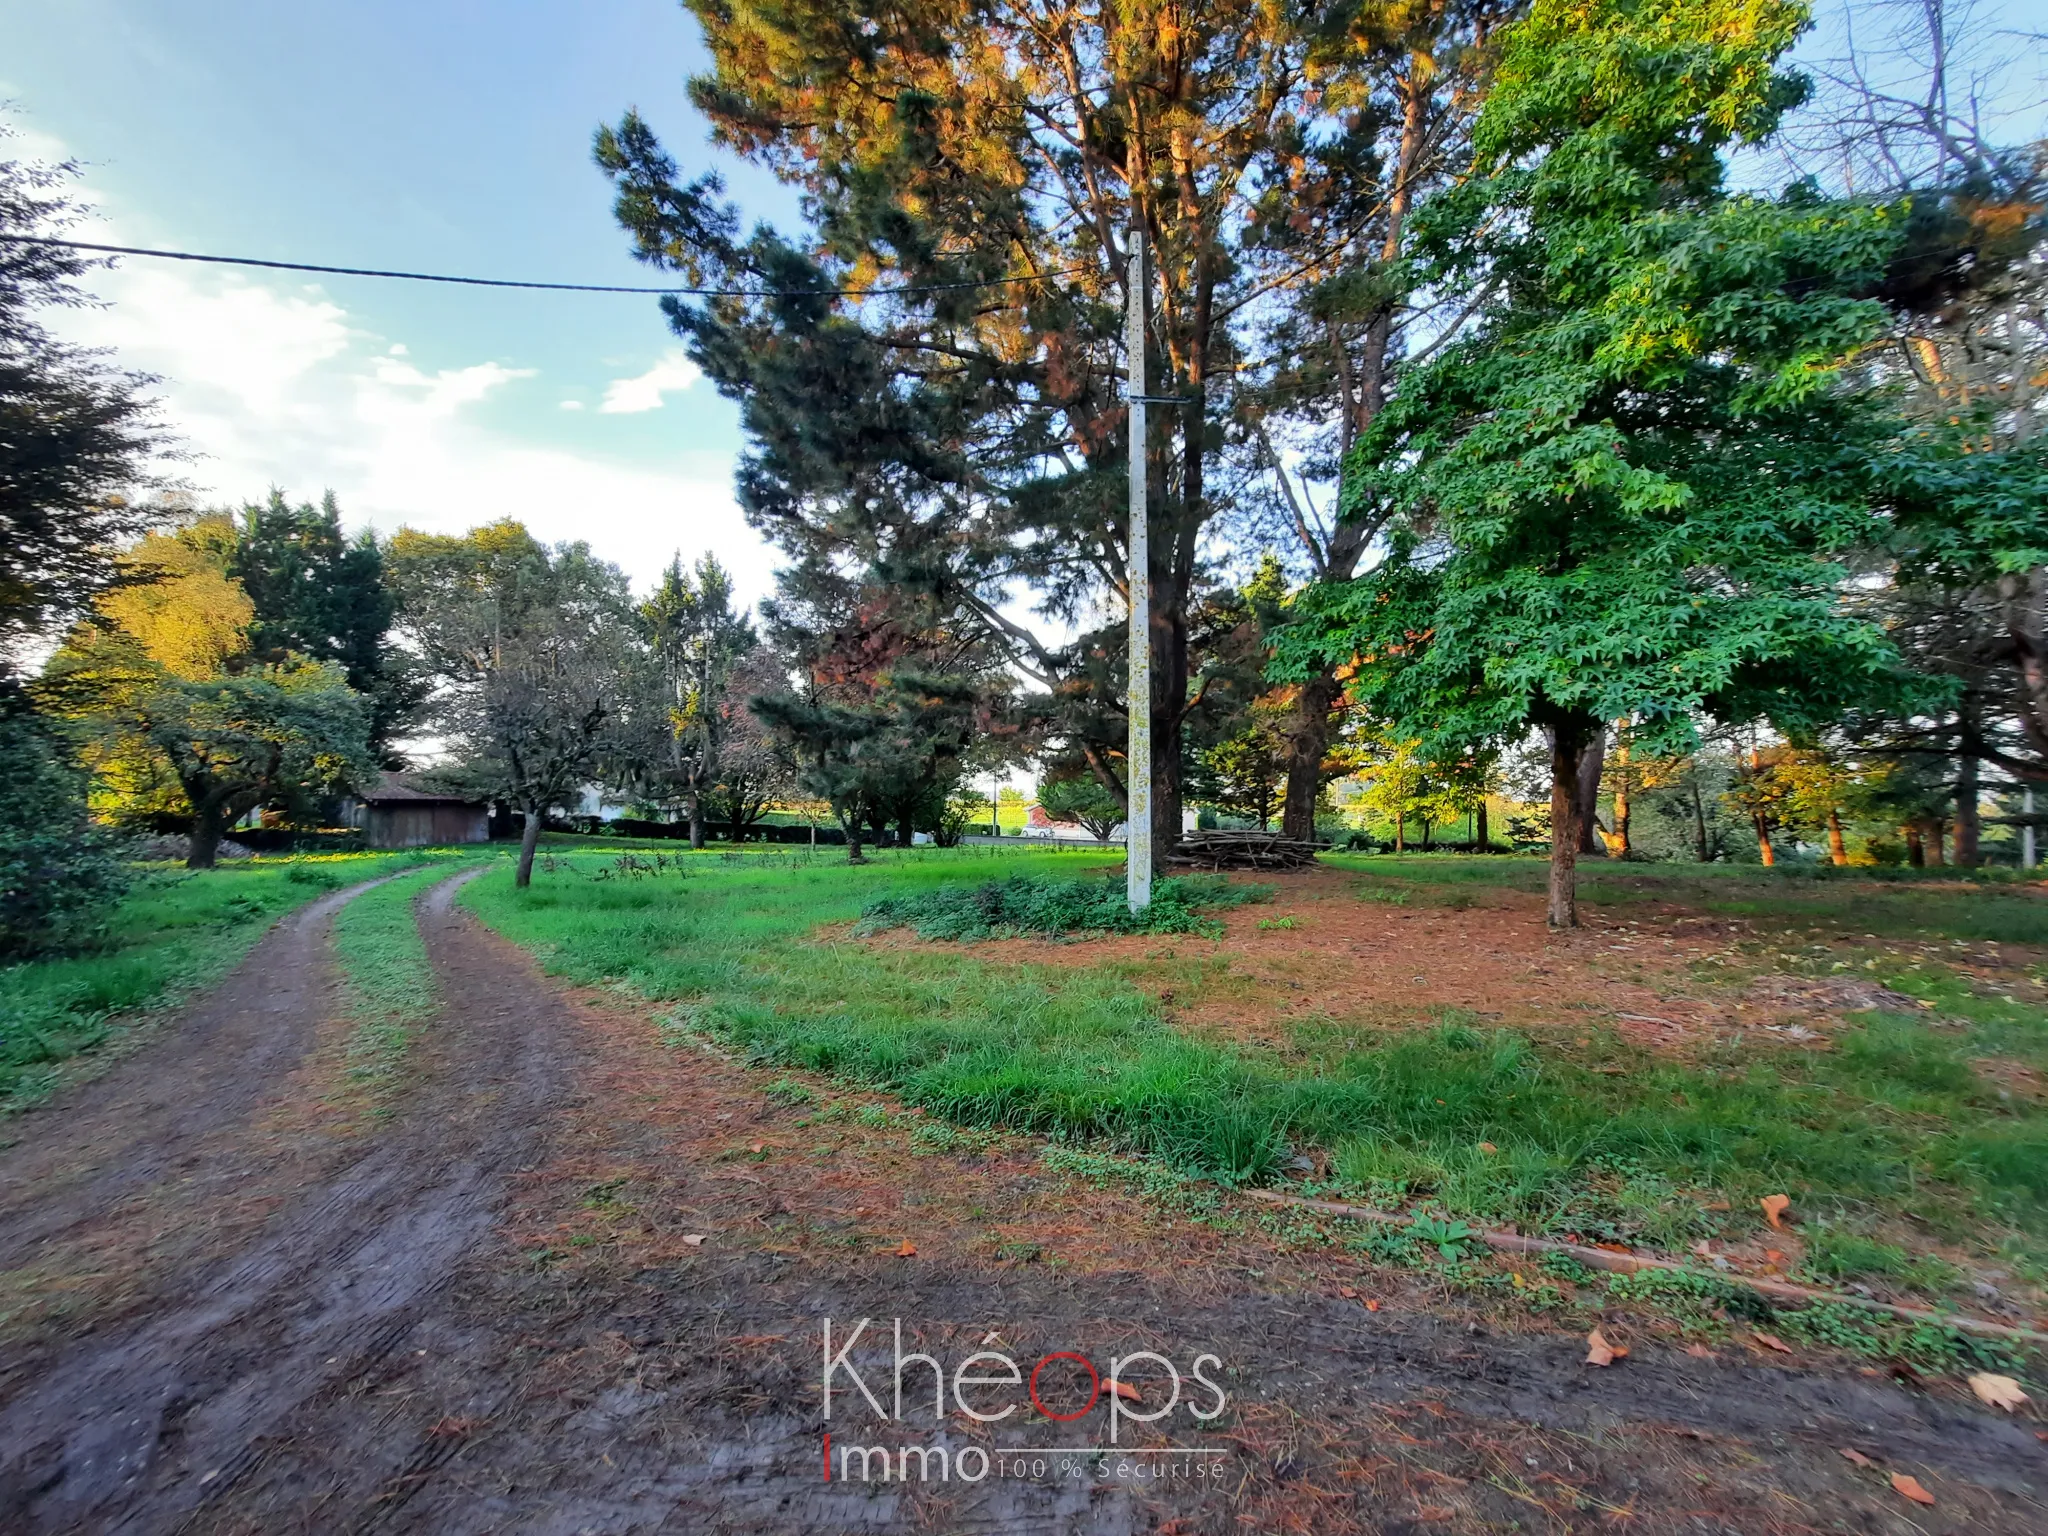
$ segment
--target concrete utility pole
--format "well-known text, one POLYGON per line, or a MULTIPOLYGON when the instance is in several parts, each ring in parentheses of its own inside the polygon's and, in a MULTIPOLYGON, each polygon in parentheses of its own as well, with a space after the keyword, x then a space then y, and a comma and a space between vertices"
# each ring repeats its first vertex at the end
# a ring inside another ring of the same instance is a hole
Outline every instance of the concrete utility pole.
POLYGON ((1129 649, 1127 775, 1127 900, 1134 913, 1147 908, 1151 899, 1153 856, 1151 801, 1151 727, 1152 677, 1150 640, 1149 509, 1146 479, 1147 353, 1149 273, 1144 232, 1135 226, 1130 230, 1127 318, 1129 441, 1129 506, 1127 566, 1129 601, 1129 649))

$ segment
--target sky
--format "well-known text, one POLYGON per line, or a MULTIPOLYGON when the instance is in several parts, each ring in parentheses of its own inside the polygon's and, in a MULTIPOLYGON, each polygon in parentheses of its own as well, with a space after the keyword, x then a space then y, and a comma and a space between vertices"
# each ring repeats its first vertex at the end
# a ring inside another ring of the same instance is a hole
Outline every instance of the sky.
MULTIPOLYGON (((589 150, 594 129, 638 105, 689 172, 718 163, 750 216, 795 223, 795 196, 759 172, 712 154, 683 84, 705 61, 693 20, 672 0, 364 0, 312 7, 265 0, 0 0, 0 97, 16 135, 0 156, 82 161, 81 193, 95 213, 75 238, 289 260, 573 282, 656 283, 659 275, 632 260, 589 150)), ((774 555, 740 518, 730 486, 740 440, 735 408, 698 377, 651 297, 472 290, 358 278, 307 278, 128 258, 87 282, 107 306, 62 318, 60 329, 161 377, 165 415, 193 457, 176 469, 202 503, 244 503, 279 485, 296 501, 335 491, 349 525, 453 532, 511 515, 548 541, 583 539, 647 587, 672 555, 717 554, 750 599, 771 591, 774 555)))
MULTIPOLYGON (((79 159, 93 216, 79 238, 297 261, 574 282, 651 283, 609 214, 610 189, 589 158, 593 130, 638 105, 687 173, 717 167, 749 217, 796 225, 795 196, 760 172, 712 151, 684 84, 706 61, 694 20, 673 0, 362 0, 320 6, 261 0, 0 0, 0 96, 17 136, 0 155, 79 159)), ((717 554, 749 600, 769 593, 776 558, 737 513, 730 486, 740 441, 735 408, 696 375, 651 297, 527 293, 229 270, 130 258, 90 282, 107 307, 66 317, 65 330, 161 377, 165 415, 193 456, 178 469, 202 504, 244 503, 280 486, 296 501, 334 490, 350 525, 454 532, 510 515, 549 541, 584 539, 647 588, 672 555, 717 554)), ((1991 50, 2018 49, 2014 99, 2040 103, 2040 47, 2006 34, 1991 50)), ((1979 0, 1980 28, 2027 27, 2036 0, 1979 0)), ((1830 50, 1840 35, 1836 7, 1827 5, 1811 49, 1830 50)), ((1859 14, 1879 19, 1886 0, 1859 0, 1859 14)))

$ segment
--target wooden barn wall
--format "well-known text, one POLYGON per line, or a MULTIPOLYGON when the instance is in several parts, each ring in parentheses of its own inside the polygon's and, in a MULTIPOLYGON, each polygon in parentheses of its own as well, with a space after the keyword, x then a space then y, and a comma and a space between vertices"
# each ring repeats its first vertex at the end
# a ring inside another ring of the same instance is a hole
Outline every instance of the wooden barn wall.
POLYGON ((454 803, 400 803, 370 806, 368 815, 367 842, 372 848, 391 849, 488 841, 488 808, 454 803))

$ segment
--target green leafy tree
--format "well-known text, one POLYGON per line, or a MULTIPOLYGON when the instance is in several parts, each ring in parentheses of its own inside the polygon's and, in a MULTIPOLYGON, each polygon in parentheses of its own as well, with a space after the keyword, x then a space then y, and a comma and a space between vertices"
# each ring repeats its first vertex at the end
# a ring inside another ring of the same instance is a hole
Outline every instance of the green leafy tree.
POLYGON ((404 653, 386 642, 396 608, 396 596, 385 584, 383 555, 372 534, 349 539, 343 533, 338 505, 330 491, 319 505, 290 505, 282 491, 273 489, 265 502, 242 507, 227 573, 238 580, 254 606, 248 641, 253 654, 275 664, 291 654, 343 666, 351 687, 372 699, 371 748, 387 767, 404 766, 393 752, 393 737, 404 730, 423 698, 425 684, 404 653))
POLYGON ((1774 66, 1806 21, 1803 8, 1777 0, 1543 0, 1505 33, 1494 87, 1475 131, 1476 175, 1430 208, 1430 281, 1499 295, 1480 324, 1411 373, 1348 460, 1345 496, 1399 505, 1389 558, 1365 579, 1307 593, 1282 644, 1283 665, 1297 677, 1332 662, 1355 665, 1354 691, 1435 758, 1544 730, 1551 746, 1551 924, 1574 927, 1581 752, 1609 720, 1629 716, 1637 749, 1655 754, 1689 747, 1700 716, 1815 728, 1889 681, 1894 656, 1876 624, 1846 610, 1843 557, 1876 540, 1871 464, 1895 436, 1890 418, 1843 384, 1843 369, 1887 323, 1882 306, 1859 296, 1882 272, 1898 238, 1888 210, 1795 196, 1779 203, 1727 193, 1721 151, 1768 135, 1800 87, 1774 66))
POLYGON ((733 607, 730 577, 714 557, 705 556, 690 573, 676 556, 653 596, 638 610, 652 653, 660 701, 649 715, 657 735, 629 765, 635 790, 662 801, 680 801, 687 811, 692 848, 704 847, 705 803, 723 781, 735 716, 745 713, 745 701, 733 695, 734 668, 759 642, 747 615, 733 607))
POLYGON ((921 674, 904 669, 886 674, 866 702, 852 705, 788 694, 755 699, 753 709, 789 745, 798 764, 798 782, 805 791, 827 801, 846 832, 850 863, 864 862, 865 828, 897 823, 901 845, 909 846, 914 830, 937 828, 963 773, 984 695, 973 680, 921 674))
POLYGON ((190 816, 188 868, 212 868, 224 833, 246 812, 269 803, 299 804, 337 791, 368 774, 369 701, 349 688, 345 674, 337 665, 299 660, 275 666, 255 664, 199 677, 181 676, 146 657, 125 635, 104 642, 73 645, 53 659, 44 687, 61 700, 88 740, 89 762, 121 777, 131 794, 138 784, 173 789, 190 816))
POLYGON ((620 758, 632 748, 632 704, 645 696, 646 656, 635 631, 633 607, 625 574, 578 542, 547 549, 516 522, 501 521, 455 537, 400 531, 386 553, 394 587, 400 594, 399 628, 437 675, 431 715, 452 747, 453 763, 435 776, 446 783, 510 802, 525 818, 515 883, 527 887, 545 815, 551 809, 574 804, 591 781, 622 776, 620 758))
POLYGON ((1249 721, 1234 733, 1198 753, 1198 766, 1191 778, 1195 797, 1223 812, 1255 821, 1265 831, 1285 803, 1289 781, 1289 742, 1283 708, 1261 703, 1252 707, 1249 721))
POLYGON ((94 619, 80 624, 46 667, 36 689, 49 708, 75 728, 94 781, 93 808, 113 821, 144 823, 167 814, 190 822, 189 867, 211 868, 225 829, 251 809, 272 804, 310 818, 321 801, 367 774, 371 701, 351 688, 341 666, 285 651, 274 663, 253 655, 248 644, 254 604, 229 570, 237 536, 231 519, 209 514, 169 533, 149 535, 119 559, 117 569, 136 577, 116 582, 96 598, 94 619))

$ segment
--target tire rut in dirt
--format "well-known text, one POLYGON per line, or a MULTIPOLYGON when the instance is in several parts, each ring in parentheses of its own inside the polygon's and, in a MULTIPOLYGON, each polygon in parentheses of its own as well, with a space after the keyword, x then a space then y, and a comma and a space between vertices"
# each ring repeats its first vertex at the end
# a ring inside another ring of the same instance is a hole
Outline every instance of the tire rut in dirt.
POLYGON ((310 1048, 319 1024, 332 1008, 334 982, 328 953, 332 919, 341 906, 385 881, 377 879, 321 897, 282 919, 212 993, 195 1003, 140 1050, 99 1078, 60 1095, 52 1106, 25 1117, 23 1143, 0 1156, 0 1271, 18 1265, 68 1229, 101 1217, 112 1204, 168 1179, 192 1177, 222 1133, 254 1117, 310 1048))
MULTIPOLYGON (((441 1018, 416 1042, 410 1064, 420 1078, 392 1122, 364 1141, 363 1152, 323 1183, 301 1192, 242 1252, 173 1280, 147 1315, 101 1336, 72 1340, 0 1409, 0 1524, 23 1530, 159 1531, 177 1528, 203 1502, 228 1490, 260 1458, 265 1437, 311 1395, 363 1374, 410 1333, 465 1254, 492 1225, 509 1176, 538 1155, 549 1105, 564 1081, 557 1011, 530 1007, 521 996, 451 990, 441 1018)), ((459 876, 422 897, 419 910, 437 966, 449 948, 460 949, 469 923, 450 906, 459 876)))

